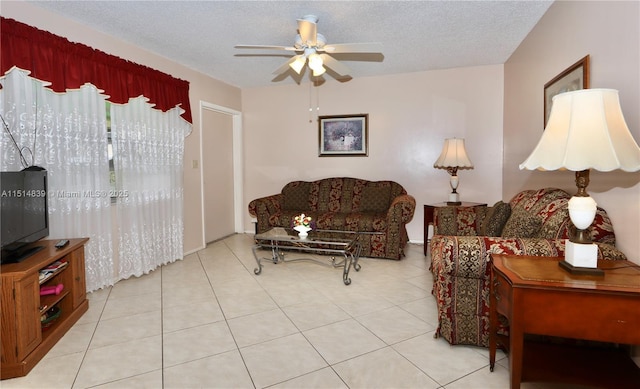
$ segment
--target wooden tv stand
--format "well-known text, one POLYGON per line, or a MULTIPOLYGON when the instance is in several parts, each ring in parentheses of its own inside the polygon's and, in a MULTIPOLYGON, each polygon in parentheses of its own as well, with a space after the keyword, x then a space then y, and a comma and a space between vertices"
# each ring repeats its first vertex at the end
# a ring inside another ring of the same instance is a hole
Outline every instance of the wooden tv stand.
POLYGON ((0 307, 1 329, 1 379, 24 376, 34 367, 88 309, 88 301, 86 297, 86 289, 84 255, 84 245, 89 238, 71 239, 66 247, 57 250, 54 246, 57 240, 41 240, 32 244, 44 246, 43 249, 18 263, 5 264, 1 265, 0 307), (61 309, 60 316, 45 329, 41 323, 41 316, 54 306, 61 309), (69 263, 41 280, 39 272, 57 261, 65 261, 69 263), (62 283, 64 287, 59 294, 40 295, 40 288, 55 286, 62 283))

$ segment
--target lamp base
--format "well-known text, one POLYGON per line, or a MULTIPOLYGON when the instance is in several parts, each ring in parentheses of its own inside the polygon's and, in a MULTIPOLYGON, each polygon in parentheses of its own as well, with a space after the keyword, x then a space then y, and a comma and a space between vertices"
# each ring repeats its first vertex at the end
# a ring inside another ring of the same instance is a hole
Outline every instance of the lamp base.
POLYGON ((601 276, 605 273, 602 270, 597 268, 597 245, 593 244, 576 243, 566 240, 565 245, 565 260, 559 263, 560 266, 572 274, 593 275, 601 276))
POLYGON ((598 268, 576 267, 572 265, 566 261, 560 261, 559 266, 571 274, 580 275, 604 276, 604 271, 598 268))
POLYGON ((461 205, 461 203, 459 193, 455 192, 451 192, 453 193, 450 193, 448 198, 447 205, 461 205))
POLYGON ((597 245, 592 243, 588 244, 571 242, 570 240, 566 240, 565 245, 565 261, 575 267, 592 268, 597 268, 597 245))

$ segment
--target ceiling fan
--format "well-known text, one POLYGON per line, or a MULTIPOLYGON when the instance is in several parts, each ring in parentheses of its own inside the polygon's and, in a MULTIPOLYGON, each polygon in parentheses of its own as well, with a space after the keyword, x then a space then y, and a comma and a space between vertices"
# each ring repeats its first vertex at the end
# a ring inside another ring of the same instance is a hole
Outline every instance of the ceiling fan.
POLYGON ((303 70, 306 63, 313 72, 313 76, 320 76, 325 73, 327 68, 341 76, 345 76, 349 75, 350 69, 329 54, 358 53, 381 53, 382 43, 359 43, 327 44, 324 36, 317 32, 317 27, 318 17, 314 15, 307 15, 302 18, 297 20, 298 26, 298 31, 295 42, 293 46, 257 45, 236 45, 235 48, 244 49, 269 49, 290 51, 298 53, 273 72, 273 74, 284 74, 290 67, 299 75, 303 70))

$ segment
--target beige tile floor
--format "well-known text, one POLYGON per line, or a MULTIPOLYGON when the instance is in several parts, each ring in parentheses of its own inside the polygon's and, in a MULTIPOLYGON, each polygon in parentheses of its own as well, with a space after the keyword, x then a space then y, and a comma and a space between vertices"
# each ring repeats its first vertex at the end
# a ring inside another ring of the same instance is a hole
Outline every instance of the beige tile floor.
MULTIPOLYGON (((360 272, 351 271, 352 285, 343 285, 341 270, 308 261, 274 264, 266 260, 262 275, 254 276, 255 261, 251 252, 252 236, 239 234, 211 244, 205 249, 142 277, 121 281, 111 288, 89 294, 90 309, 26 377, 1 381, 1 388, 369 388, 508 388, 507 360, 501 352, 494 373, 489 371, 488 349, 449 345, 445 340, 433 338, 437 322, 435 302, 431 292, 432 278, 421 245, 407 245, 407 257, 400 261, 362 258, 360 272)), ((561 386, 523 384, 523 388, 557 388, 561 386)))

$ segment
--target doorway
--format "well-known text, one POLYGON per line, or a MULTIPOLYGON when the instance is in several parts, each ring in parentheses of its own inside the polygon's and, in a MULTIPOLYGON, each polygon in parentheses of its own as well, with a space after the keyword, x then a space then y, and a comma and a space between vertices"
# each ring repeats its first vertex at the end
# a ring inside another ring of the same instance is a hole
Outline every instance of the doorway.
POLYGON ((201 125, 200 138, 202 201, 203 245, 218 240, 234 233, 242 232, 242 195, 241 166, 242 162, 241 153, 241 117, 239 112, 226 108, 207 103, 201 101, 200 112, 201 125))

